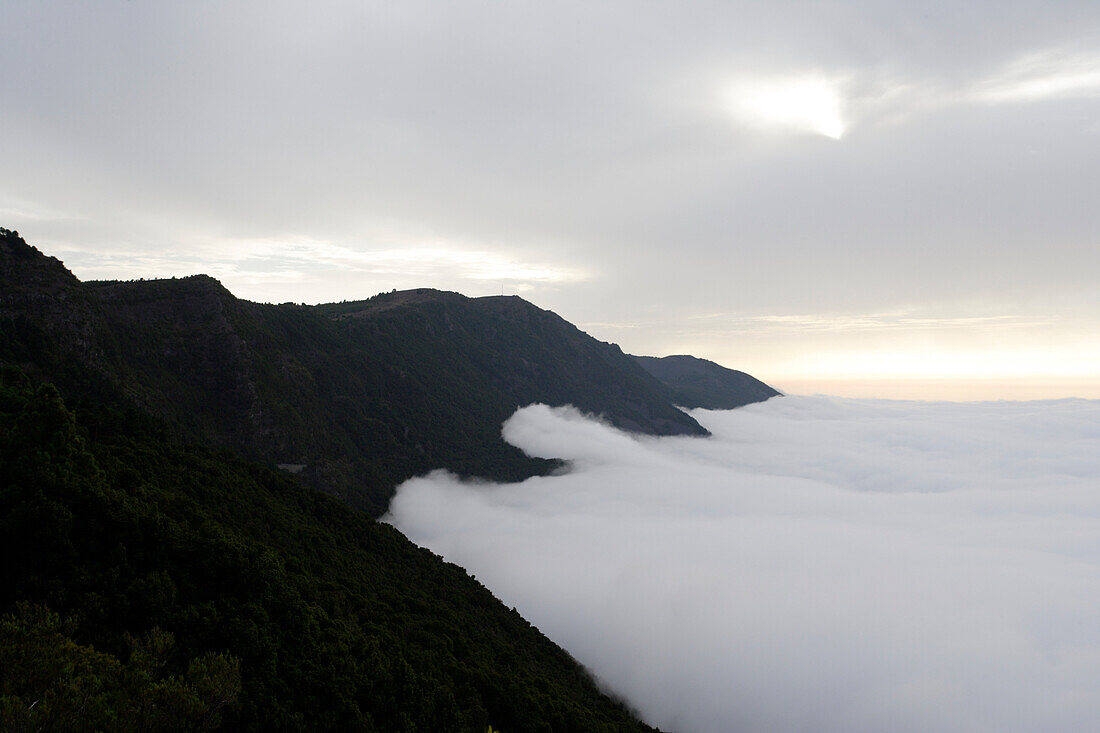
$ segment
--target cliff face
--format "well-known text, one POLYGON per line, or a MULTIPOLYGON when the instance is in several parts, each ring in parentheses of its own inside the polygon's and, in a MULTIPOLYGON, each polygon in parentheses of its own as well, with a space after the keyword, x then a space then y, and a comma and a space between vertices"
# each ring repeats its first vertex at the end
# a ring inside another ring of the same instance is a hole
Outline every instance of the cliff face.
POLYGON ((48 378, 78 400, 89 393, 150 412, 186 439, 212 442, 269 463, 304 465, 302 479, 376 515, 383 513, 397 482, 440 466, 466 474, 513 480, 549 470, 555 463, 526 457, 500 439, 500 425, 516 408, 533 402, 572 404, 627 430, 659 435, 707 434, 694 420, 670 404, 666 388, 614 345, 597 341, 554 314, 515 297, 473 299, 429 289, 386 294, 365 301, 317 306, 265 305, 239 300, 212 278, 204 276, 154 281, 81 283, 56 259, 47 257, 11 232, 0 235, 3 334, 0 338, 0 358, 48 378))
POLYGON ((755 402, 760 402, 781 394, 779 391, 743 372, 729 369, 710 361, 687 355, 677 355, 660 358, 641 356, 633 357, 641 367, 667 387, 667 396, 675 404, 686 408, 731 409, 755 402))

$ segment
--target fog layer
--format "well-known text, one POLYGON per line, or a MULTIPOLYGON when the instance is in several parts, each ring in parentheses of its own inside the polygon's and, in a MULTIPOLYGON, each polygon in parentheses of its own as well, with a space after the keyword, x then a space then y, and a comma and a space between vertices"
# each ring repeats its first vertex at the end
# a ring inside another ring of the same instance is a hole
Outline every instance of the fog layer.
POLYGON ((1100 729, 1100 454, 1100 402, 1079 400, 1019 403, 930 403, 785 397, 733 411, 691 413, 714 434, 711 439, 632 437, 568 409, 535 405, 520 410, 504 425, 504 438, 532 455, 568 459, 569 472, 509 485, 464 483, 443 471, 409 481, 399 489, 388 519, 411 538, 461 565, 594 672, 607 688, 625 697, 650 724, 679 731, 1032 731, 1100 729))

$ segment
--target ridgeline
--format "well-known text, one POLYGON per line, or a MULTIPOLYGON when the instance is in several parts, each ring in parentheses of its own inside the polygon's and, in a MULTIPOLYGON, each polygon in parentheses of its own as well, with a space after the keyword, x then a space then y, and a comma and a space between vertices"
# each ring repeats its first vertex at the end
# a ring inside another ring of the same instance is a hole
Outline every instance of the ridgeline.
POLYGON ((152 414, 184 439, 210 442, 262 463, 301 466, 300 479, 377 517, 384 513, 397 483, 437 467, 498 480, 516 480, 551 470, 557 464, 527 457, 501 440, 500 425, 519 407, 535 402, 573 405, 628 430, 657 435, 706 435, 705 429, 671 403, 665 387, 616 346, 594 339, 559 317, 516 297, 467 298, 459 294, 425 289, 377 295, 369 300, 316 306, 258 304, 237 299, 217 281, 204 275, 168 280, 80 282, 60 263, 10 234, 0 237, 0 359, 55 383, 74 407, 84 401, 134 407, 152 414))
POLYGON ((239 300, 209 276, 130 282, 83 282, 10 231, 0 229, 0 554, 0 730, 360 730, 649 731, 619 702, 602 693, 579 665, 466 573, 372 519, 384 512, 397 482, 437 467, 497 479, 517 479, 551 470, 555 463, 529 458, 500 439, 500 425, 517 407, 534 402, 574 405, 625 429, 659 435, 705 435, 699 424, 673 406, 677 394, 613 345, 594 340, 559 317, 517 298, 470 298, 428 289, 385 294, 364 301, 317 306, 265 305, 239 300))
POLYGON ((687 355, 674 355, 661 358, 645 356, 632 357, 650 374, 664 384, 668 399, 680 407, 719 410, 732 409, 756 402, 761 402, 781 394, 778 390, 743 372, 729 369, 711 361, 687 355))

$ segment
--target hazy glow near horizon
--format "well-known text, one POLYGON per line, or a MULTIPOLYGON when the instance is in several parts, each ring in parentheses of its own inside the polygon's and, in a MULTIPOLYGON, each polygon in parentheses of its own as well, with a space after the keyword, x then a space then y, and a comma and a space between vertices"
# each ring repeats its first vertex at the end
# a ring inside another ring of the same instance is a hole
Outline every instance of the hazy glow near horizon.
POLYGON ((999 350, 979 351, 930 348, 924 351, 872 352, 826 352, 805 355, 796 366, 787 365, 788 371, 771 374, 772 385, 784 392, 800 394, 826 394, 844 397, 872 397, 888 399, 961 400, 1020 400, 1070 398, 1100 399, 1100 354, 1095 349, 1025 350, 999 350))
POLYGON ((963 402, 1020 401, 1076 399, 1100 400, 1100 377, 1074 379, 1034 377, 975 378, 854 377, 844 378, 783 378, 772 380, 770 385, 788 395, 827 395, 843 398, 872 398, 876 399, 963 402))
POLYGON ((1026 349, 976 351, 934 347, 924 350, 858 352, 826 352, 808 355, 803 362, 801 377, 840 378, 882 378, 971 379, 983 377, 991 379, 1018 378, 1078 379, 1098 376, 1097 367, 1100 363, 1100 347, 1052 350, 1026 349))

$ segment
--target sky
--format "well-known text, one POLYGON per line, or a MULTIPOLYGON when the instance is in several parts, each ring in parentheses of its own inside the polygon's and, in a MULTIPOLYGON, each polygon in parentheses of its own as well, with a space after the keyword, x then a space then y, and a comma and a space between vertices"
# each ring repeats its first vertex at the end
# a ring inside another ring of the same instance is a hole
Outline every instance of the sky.
POLYGON ((533 455, 568 459, 570 472, 504 485, 460 481, 442 470, 401 485, 386 518, 409 537, 463 567, 591 670, 606 688, 622 696, 651 724, 675 731, 871 733, 1033 733, 1100 730, 1100 458, 1100 400, 933 402, 785 396, 726 412, 693 411, 711 438, 648 438, 624 434, 566 407, 528 406, 504 423, 504 438, 533 455))
POLYGON ((784 390, 897 397, 1014 398, 1100 395, 1100 5, 1094 2, 521 2, 52 2, 9 0, 0 5, 0 223, 64 262, 82 279, 123 279, 209 273, 240 297, 264 302, 329 302, 411 287, 436 287, 472 295, 518 294, 633 354, 691 353, 746 371, 784 390))

